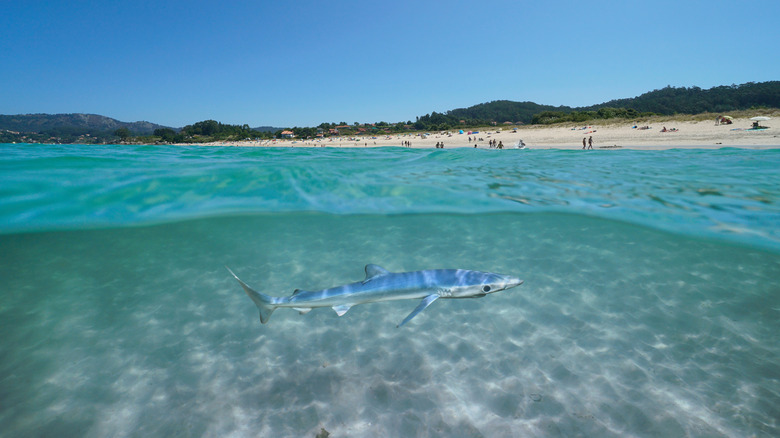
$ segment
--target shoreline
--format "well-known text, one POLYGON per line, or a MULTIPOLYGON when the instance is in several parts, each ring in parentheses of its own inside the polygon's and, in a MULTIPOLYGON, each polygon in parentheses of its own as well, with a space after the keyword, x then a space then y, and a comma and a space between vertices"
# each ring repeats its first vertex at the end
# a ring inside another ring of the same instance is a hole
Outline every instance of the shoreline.
POLYGON ((523 141, 528 149, 582 149, 583 138, 593 137, 593 150, 631 149, 642 150, 687 149, 717 149, 729 147, 752 149, 771 149, 780 148, 780 124, 775 111, 769 111, 774 118, 760 123, 764 130, 749 130, 752 123, 748 117, 734 118, 731 125, 716 125, 714 119, 681 121, 672 119, 642 120, 635 122, 606 120, 601 123, 577 126, 572 124, 548 126, 542 125, 533 125, 514 127, 495 127, 480 129, 478 133, 456 130, 444 132, 389 134, 356 138, 335 137, 312 140, 299 140, 295 139, 217 142, 180 145, 263 147, 333 147, 337 148, 374 147, 402 147, 403 142, 411 142, 411 148, 435 148, 437 143, 443 143, 445 148, 472 148, 489 149, 489 141, 502 142, 505 149, 514 149, 519 140, 523 141))

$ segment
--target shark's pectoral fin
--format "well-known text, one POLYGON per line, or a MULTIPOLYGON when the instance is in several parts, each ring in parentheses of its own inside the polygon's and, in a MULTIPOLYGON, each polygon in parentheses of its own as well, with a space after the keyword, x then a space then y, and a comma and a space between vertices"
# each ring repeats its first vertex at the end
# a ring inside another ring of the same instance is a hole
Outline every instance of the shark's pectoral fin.
POLYGON ((297 311, 302 315, 308 313, 313 309, 311 308, 292 308, 297 311))
POLYGON ((424 298, 414 310, 397 326, 397 328, 402 326, 409 321, 426 308, 437 299, 439 298, 439 294, 433 294, 424 298))
POLYGON ((343 315, 351 308, 351 305, 347 305, 345 304, 343 305, 337 305, 332 307, 335 312, 336 312, 338 316, 342 316, 343 315))

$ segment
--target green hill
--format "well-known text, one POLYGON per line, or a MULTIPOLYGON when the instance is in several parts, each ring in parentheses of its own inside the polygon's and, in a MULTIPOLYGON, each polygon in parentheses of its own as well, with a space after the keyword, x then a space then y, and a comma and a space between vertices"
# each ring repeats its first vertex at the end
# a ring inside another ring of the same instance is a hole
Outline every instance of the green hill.
POLYGON ((614 100, 580 110, 596 110, 607 107, 614 108, 630 108, 642 112, 651 112, 666 115, 679 114, 694 114, 708 112, 724 112, 738 110, 744 110, 756 107, 780 108, 780 80, 758 83, 752 82, 740 85, 722 86, 714 87, 706 90, 698 87, 674 87, 668 86, 662 89, 649 92, 633 98, 614 100))
POLYGON ((604 115, 632 117, 642 113, 654 113, 663 115, 684 114, 694 114, 706 112, 723 112, 748 109, 756 107, 780 108, 780 81, 766 82, 714 87, 706 90, 698 87, 667 87, 645 93, 637 97, 613 100, 592 106, 574 108, 566 106, 555 107, 528 102, 517 102, 502 100, 479 104, 466 108, 452 110, 441 114, 435 112, 418 118, 418 121, 435 125, 448 124, 455 127, 463 119, 467 124, 515 122, 530 123, 541 119, 551 120, 552 115, 576 113, 585 114, 591 112, 604 115), (551 117, 537 117, 544 114, 551 117))
POLYGON ((548 105, 543 105, 532 102, 516 102, 505 100, 499 100, 472 106, 468 108, 455 109, 447 112, 446 115, 466 121, 471 120, 477 120, 501 122, 516 122, 529 123, 534 115, 546 111, 571 111, 573 108, 562 106, 557 107, 548 105))

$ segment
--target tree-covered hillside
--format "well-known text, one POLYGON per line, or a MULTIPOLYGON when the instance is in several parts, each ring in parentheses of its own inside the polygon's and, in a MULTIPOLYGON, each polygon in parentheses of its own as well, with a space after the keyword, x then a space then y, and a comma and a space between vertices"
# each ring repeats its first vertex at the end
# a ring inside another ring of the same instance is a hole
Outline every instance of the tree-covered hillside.
POLYGON ((473 120, 503 122, 517 122, 528 123, 534 115, 546 111, 571 111, 571 108, 562 106, 558 107, 547 105, 542 105, 532 102, 516 102, 505 100, 500 100, 487 103, 478 104, 471 107, 452 110, 445 114, 464 121, 473 120))
MULTIPOLYGON (((620 99, 585 107, 572 108, 567 106, 554 107, 528 102, 497 101, 476 105, 468 108, 452 110, 441 115, 435 124, 449 123, 455 126, 461 120, 486 124, 492 122, 552 123, 556 122, 585 120, 590 118, 635 117, 650 113, 665 115, 682 114, 694 114, 706 112, 723 112, 748 109, 756 107, 780 108, 780 81, 767 82, 715 87, 705 90, 698 87, 667 87, 649 92, 633 98, 620 99), (573 114, 567 118, 563 116, 568 114, 573 114)), ((429 120, 432 115, 427 115, 418 119, 429 120)))
POLYGON ((651 112, 666 115, 681 113, 686 114, 694 114, 706 112, 723 112, 748 109, 756 107, 780 108, 780 81, 771 81, 759 83, 752 82, 740 85, 722 86, 714 87, 706 90, 698 87, 674 87, 668 86, 662 89, 649 92, 634 98, 614 100, 582 109, 585 110, 596 110, 607 107, 616 108, 629 108, 642 112, 651 112))

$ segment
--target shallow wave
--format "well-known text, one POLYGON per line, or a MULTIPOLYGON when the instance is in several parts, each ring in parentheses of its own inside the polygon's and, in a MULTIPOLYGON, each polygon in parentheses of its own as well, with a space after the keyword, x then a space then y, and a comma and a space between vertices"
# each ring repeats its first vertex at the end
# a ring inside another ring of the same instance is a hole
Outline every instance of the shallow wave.
POLYGON ((242 213, 314 211, 341 215, 386 214, 520 212, 562 212, 608 218, 686 234, 725 239, 780 250, 779 210, 780 158, 778 151, 729 149, 713 150, 615 151, 583 154, 578 151, 538 150, 415 150, 399 148, 340 149, 328 148, 286 148, 2 145, 3 157, 0 167, 4 182, 0 192, 0 233, 127 226, 242 213))

